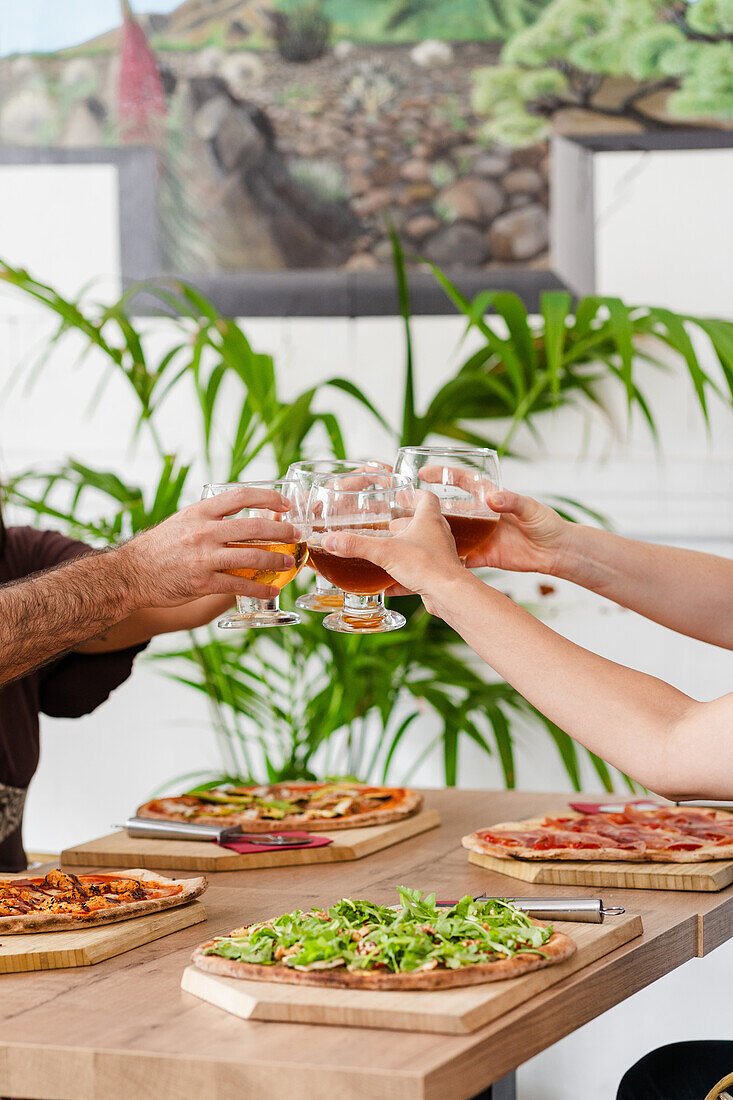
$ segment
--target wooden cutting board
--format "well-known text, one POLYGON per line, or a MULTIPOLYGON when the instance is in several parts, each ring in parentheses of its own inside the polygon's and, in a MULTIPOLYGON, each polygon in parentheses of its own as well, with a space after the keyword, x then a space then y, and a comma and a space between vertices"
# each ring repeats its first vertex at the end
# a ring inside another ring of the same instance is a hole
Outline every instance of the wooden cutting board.
POLYGON ((543 884, 692 891, 719 891, 733 882, 733 861, 724 860, 695 863, 638 863, 617 861, 536 861, 501 858, 469 851, 468 856, 469 862, 498 873, 532 883, 543 884))
POLYGON ((0 974, 13 973, 92 965, 206 920, 206 909, 198 900, 186 905, 172 909, 93 928, 54 932, 1 936, 0 941, 0 974))
POLYGON ((441 819, 436 811, 427 809, 411 817, 389 824, 319 833, 332 839, 332 844, 318 848, 290 849, 241 854, 209 842, 132 838, 122 830, 68 849, 61 853, 61 865, 127 868, 138 867, 161 870, 182 870, 214 872, 357 860, 438 826, 441 819))
POLYGON ((184 990, 242 1019, 378 1028, 457 1034, 470 1033, 642 933, 642 919, 637 914, 610 919, 602 925, 556 922, 554 926, 574 938, 579 950, 569 959, 556 965, 518 978, 452 990, 396 992, 333 989, 242 980, 209 974, 190 964, 184 972, 181 985, 184 990))

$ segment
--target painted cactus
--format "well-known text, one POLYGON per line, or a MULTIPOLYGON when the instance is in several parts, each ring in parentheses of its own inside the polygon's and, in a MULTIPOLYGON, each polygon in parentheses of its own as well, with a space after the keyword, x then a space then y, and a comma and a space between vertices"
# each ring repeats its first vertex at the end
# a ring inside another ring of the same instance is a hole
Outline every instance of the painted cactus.
POLYGON ((154 143, 158 134, 161 121, 166 113, 166 103, 163 85, 154 53, 147 40, 144 32, 133 13, 128 0, 121 0, 123 20, 120 39, 117 116, 118 134, 120 141, 129 144, 154 143))

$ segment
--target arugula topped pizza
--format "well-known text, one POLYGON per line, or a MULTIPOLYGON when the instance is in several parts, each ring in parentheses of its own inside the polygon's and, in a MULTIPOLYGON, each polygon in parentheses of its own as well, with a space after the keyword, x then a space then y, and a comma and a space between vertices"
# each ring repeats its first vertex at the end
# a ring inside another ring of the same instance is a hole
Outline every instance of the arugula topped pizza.
POLYGON ((315 783, 287 782, 256 786, 240 786, 226 785, 207 790, 196 790, 177 797, 163 797, 146 803, 137 810, 139 817, 219 825, 240 826, 248 832, 288 831, 306 829, 310 832, 383 824, 410 816, 418 811, 422 804, 422 795, 409 789, 373 786, 347 781, 315 783))
POLYGON ((629 803, 622 812, 579 813, 571 810, 517 822, 502 823, 480 830, 463 838, 462 846, 479 853, 507 859, 660 862, 697 862, 733 858, 733 814, 709 809, 660 805, 652 810, 642 810, 629 803))
POLYGON ((57 931, 116 922, 185 904, 202 893, 206 887, 206 878, 200 877, 177 882, 146 870, 135 870, 77 876, 55 868, 44 877, 17 876, 0 880, 0 935, 47 931, 57 931))
POLYGON ((570 937, 530 918, 504 900, 474 901, 469 895, 449 908, 437 907, 434 893, 423 897, 419 891, 399 887, 399 905, 390 908, 364 900, 342 899, 327 909, 297 910, 264 922, 243 927, 199 947, 192 957, 197 967, 216 974, 252 980, 378 990, 429 990, 470 985, 513 977, 561 962, 575 953, 576 945, 570 937))

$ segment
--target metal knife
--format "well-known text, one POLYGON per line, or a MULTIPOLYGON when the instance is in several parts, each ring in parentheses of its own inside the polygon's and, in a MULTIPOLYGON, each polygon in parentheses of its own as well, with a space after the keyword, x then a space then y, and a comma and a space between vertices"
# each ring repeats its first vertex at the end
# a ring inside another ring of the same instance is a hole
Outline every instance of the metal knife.
MULTIPOLYGON (((507 901, 528 915, 540 920, 550 920, 593 923, 599 924, 603 922, 606 916, 616 916, 624 914, 625 910, 622 906, 605 906, 602 899, 554 897, 532 897, 528 898, 510 898, 496 899, 507 901)), ((436 903, 439 908, 449 908, 455 905, 457 901, 441 901, 436 903)), ((491 900, 486 894, 475 896, 473 901, 484 902, 491 900)))
POLYGON ((176 840, 192 840, 219 843, 223 843, 233 840, 245 840, 250 843, 262 846, 274 846, 286 848, 306 846, 310 843, 309 839, 284 835, 268 834, 248 834, 243 832, 241 826, 221 826, 190 822, 181 822, 131 817, 122 825, 113 827, 125 829, 130 837, 176 840))

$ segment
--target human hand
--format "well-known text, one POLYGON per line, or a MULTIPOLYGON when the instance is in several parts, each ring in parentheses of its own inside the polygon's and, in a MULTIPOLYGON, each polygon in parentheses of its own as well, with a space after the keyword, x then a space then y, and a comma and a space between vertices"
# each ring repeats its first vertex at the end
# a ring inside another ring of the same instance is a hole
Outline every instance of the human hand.
POLYGON ((438 584, 452 577, 463 577, 465 572, 456 552, 455 543, 449 527, 441 512, 438 498, 426 491, 415 490, 417 502, 413 517, 393 521, 391 537, 382 537, 330 532, 323 535, 322 548, 338 556, 364 558, 382 567, 402 588, 420 595, 428 611, 433 607, 431 593, 438 584))
POLYGON ((464 495, 454 499, 449 496, 444 500, 444 508, 458 513, 483 514, 500 513, 504 517, 485 542, 467 554, 466 563, 471 569, 486 566, 512 571, 554 573, 558 556, 570 534, 572 527, 550 508, 529 497, 501 490, 499 486, 476 470, 447 465, 429 464, 419 470, 420 483, 435 484, 439 496, 443 495, 439 487, 453 486, 464 495))
POLYGON ((512 571, 540 572, 553 575, 557 573, 558 565, 572 535, 573 525, 564 520, 551 508, 530 497, 507 491, 491 491, 486 493, 486 502, 493 511, 501 515, 501 519, 491 537, 481 546, 467 556, 466 565, 470 568, 489 567, 512 571))
POLYGON ((293 566, 292 555, 255 548, 236 547, 229 544, 255 540, 283 543, 297 541, 297 529, 284 519, 240 518, 234 514, 245 508, 260 508, 277 513, 287 513, 291 504, 280 494, 271 490, 241 488, 222 493, 188 506, 155 527, 143 532, 115 551, 134 591, 138 605, 156 607, 173 606, 200 596, 227 593, 270 600, 279 594, 279 589, 229 574, 234 569, 264 569, 282 571, 293 566))

